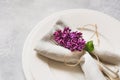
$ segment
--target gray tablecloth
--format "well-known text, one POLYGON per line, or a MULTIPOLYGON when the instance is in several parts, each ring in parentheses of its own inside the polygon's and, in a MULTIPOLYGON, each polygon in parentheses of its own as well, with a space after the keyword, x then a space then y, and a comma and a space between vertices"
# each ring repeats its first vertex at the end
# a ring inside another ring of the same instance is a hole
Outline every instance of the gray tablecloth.
POLYGON ((34 27, 38 22, 47 16, 55 12, 67 9, 76 9, 84 8, 97 10, 108 14, 114 17, 119 20, 120 20, 120 0, 0 0, 0 80, 25 80, 25 79, 22 68, 22 50, 24 42, 26 38, 29 33, 34 27))

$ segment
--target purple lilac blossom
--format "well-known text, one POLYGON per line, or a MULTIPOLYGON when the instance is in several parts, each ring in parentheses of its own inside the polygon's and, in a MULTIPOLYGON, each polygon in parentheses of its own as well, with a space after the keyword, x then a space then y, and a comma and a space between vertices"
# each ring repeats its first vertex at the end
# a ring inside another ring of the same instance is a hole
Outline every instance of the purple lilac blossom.
POLYGON ((62 30, 57 30, 53 33, 54 39, 59 45, 64 47, 72 51, 82 51, 85 47, 85 43, 86 43, 82 36, 82 33, 77 31, 73 32, 71 30, 69 27, 65 27, 62 32, 62 30))

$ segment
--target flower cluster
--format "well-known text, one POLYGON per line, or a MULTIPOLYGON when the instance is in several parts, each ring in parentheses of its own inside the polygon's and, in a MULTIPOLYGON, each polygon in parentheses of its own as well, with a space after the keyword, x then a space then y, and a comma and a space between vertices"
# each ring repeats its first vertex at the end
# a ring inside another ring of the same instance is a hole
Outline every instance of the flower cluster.
POLYGON ((74 31, 76 32, 72 32, 70 28, 69 27, 65 27, 64 30, 59 30, 55 31, 53 35, 54 35, 54 40, 60 45, 72 51, 80 51, 84 49, 85 45, 85 41, 82 36, 82 33, 80 32, 74 31))

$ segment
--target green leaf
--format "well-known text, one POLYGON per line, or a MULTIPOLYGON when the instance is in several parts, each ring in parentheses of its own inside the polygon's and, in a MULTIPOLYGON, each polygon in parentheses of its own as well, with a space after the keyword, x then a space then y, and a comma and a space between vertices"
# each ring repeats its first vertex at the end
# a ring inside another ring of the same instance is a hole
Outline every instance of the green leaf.
POLYGON ((90 53, 94 50, 94 46, 93 41, 88 41, 85 46, 85 50, 89 52, 90 53))

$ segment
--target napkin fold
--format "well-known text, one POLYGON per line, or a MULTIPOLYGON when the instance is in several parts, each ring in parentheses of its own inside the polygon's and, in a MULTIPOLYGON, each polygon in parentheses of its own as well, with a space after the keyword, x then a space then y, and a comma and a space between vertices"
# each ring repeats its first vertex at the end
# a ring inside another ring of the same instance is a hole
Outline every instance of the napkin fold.
MULTIPOLYGON (((81 59, 80 65, 82 69, 85 76, 86 80, 107 80, 104 76, 100 70, 99 66, 97 64, 93 58, 89 53, 83 51, 79 52, 72 52, 69 50, 61 46, 55 44, 55 43, 52 37, 53 37, 53 32, 58 29, 62 29, 66 26, 62 24, 64 23, 62 23, 56 22, 55 26, 53 26, 51 30, 46 34, 43 37, 38 43, 35 48, 36 52, 41 55, 54 60, 56 61, 63 62, 67 61, 65 62, 70 63, 76 63, 81 59)), ((110 63, 115 64, 119 64, 120 62, 120 54, 116 53, 113 51, 101 48, 95 47, 94 53, 98 55, 100 59, 100 60, 110 63)), ((75 28, 74 30, 76 30, 75 28)))
POLYGON ((95 61, 91 56, 89 53, 87 53, 83 56, 84 60, 84 61, 81 62, 80 65, 82 69, 85 76, 85 79, 88 80, 106 80, 106 79, 100 70, 98 65, 95 61))
MULTIPOLYGON (((99 47, 96 46, 94 52, 94 53, 98 55, 100 59, 104 62, 112 64, 120 65, 120 52, 119 51, 115 51, 114 49, 107 48, 103 47, 105 48, 99 47)), ((103 43, 103 45, 104 45, 104 44, 103 43)))

